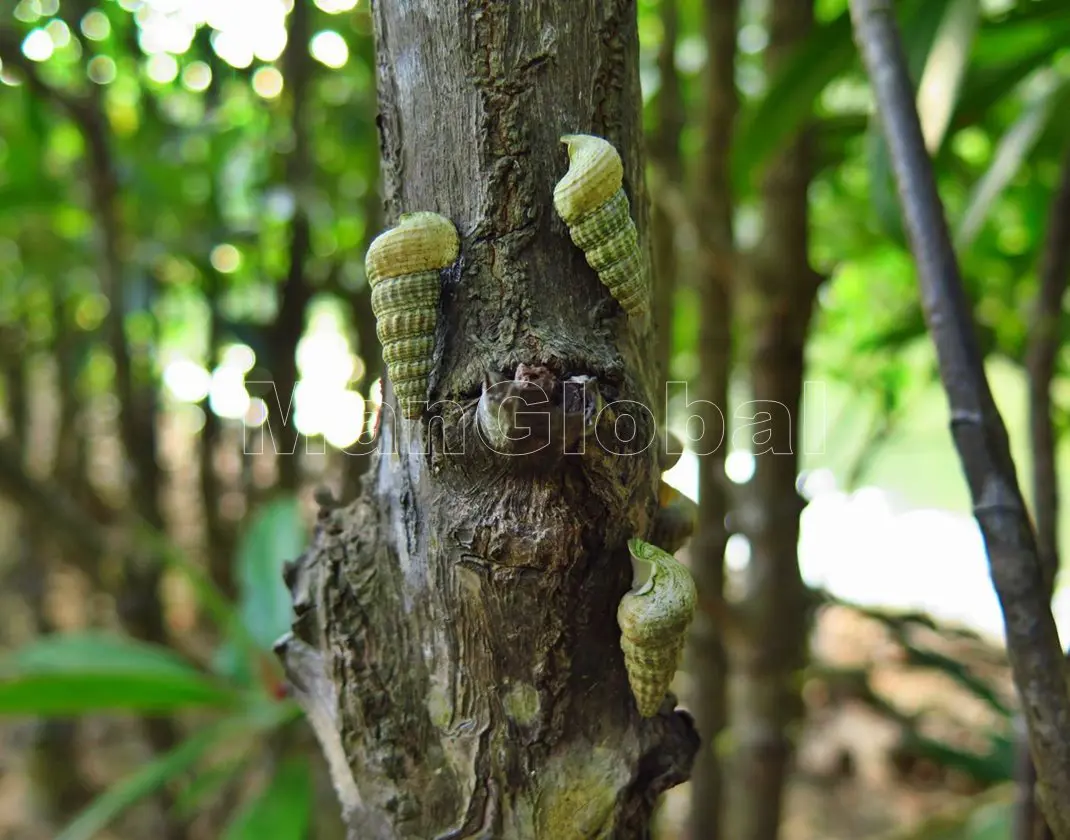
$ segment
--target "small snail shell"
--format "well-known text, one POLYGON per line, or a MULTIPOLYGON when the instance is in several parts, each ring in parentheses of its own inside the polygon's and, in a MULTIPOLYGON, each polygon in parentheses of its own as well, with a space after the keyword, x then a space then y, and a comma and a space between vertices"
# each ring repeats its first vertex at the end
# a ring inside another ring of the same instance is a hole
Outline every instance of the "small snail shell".
POLYGON ((377 334, 383 347, 383 355, 396 396, 405 416, 411 418, 418 416, 425 398, 432 364, 441 287, 440 271, 456 262, 459 251, 459 238, 453 224, 443 216, 428 211, 401 215, 397 226, 379 235, 370 245, 365 260, 366 272, 371 289, 371 301, 377 324, 377 334))
POLYGON ((632 589, 625 594, 618 607, 617 616, 621 632, 621 643, 630 686, 640 714, 644 717, 652 717, 657 713, 677 669, 685 641, 688 626, 693 618, 697 600, 696 586, 688 570, 669 554, 650 544, 637 539, 631 539, 628 544, 635 574, 632 589))
POLYGON ((556 211, 568 227, 574 244, 584 251, 588 262, 625 311, 631 316, 642 315, 649 307, 649 291, 636 227, 630 215, 630 204, 623 188, 623 166, 619 154, 607 140, 590 135, 565 135, 561 139, 568 147, 570 162, 568 173, 555 185, 554 202, 556 211))

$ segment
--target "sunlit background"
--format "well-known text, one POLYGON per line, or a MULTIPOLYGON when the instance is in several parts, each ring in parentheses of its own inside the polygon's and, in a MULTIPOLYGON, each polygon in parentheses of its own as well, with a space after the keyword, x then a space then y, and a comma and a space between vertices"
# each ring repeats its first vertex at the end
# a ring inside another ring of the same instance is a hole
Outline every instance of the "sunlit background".
MULTIPOLYGON (((959 620, 998 637, 1002 624, 976 526, 970 516, 935 385, 919 433, 889 441, 863 487, 846 490, 836 472, 847 460, 835 422, 853 424, 850 410, 837 421, 829 412, 843 413, 851 399, 840 387, 817 416, 804 417, 804 423, 822 425, 831 437, 821 454, 803 453, 807 468, 799 483, 811 503, 803 515, 800 560, 806 581, 862 603, 924 608, 943 618, 959 620)), ((256 95, 267 101, 279 96, 286 82, 277 63, 287 43, 286 17, 293 3, 276 0, 117 0, 136 17, 144 76, 158 85, 180 84, 189 94, 201 94, 211 84, 211 70, 205 62, 183 60, 199 27, 210 27, 212 48, 231 68, 256 68, 249 81, 256 95)), ((322 439, 342 450, 369 433, 376 408, 349 384, 362 378, 365 361, 355 352, 337 303, 318 301, 313 307, 297 355, 300 381, 293 396, 293 422, 303 435, 322 439)), ((203 330, 186 329, 163 345, 157 361, 169 401, 188 406, 183 413, 185 429, 195 433, 203 423, 202 404, 221 418, 255 428, 266 422, 267 405, 247 391, 245 378, 257 362, 253 348, 239 343, 226 347, 214 369, 206 363, 203 330)), ((26 57, 56 68, 80 58, 80 44, 57 16, 60 0, 21 0, 14 13, 18 20, 35 26, 21 44, 26 57)), ((948 98, 938 94, 954 87, 931 62, 919 100, 928 125, 946 123, 948 98)), ((346 38, 329 27, 312 34, 309 53, 326 68, 343 69, 350 57, 346 38)), ((115 88, 107 100, 117 127, 137 119, 137 88, 115 88)), ((215 270, 227 275, 242 269, 241 243, 217 242, 208 255, 215 270)), ((697 497, 697 459, 689 452, 666 479, 691 498, 697 497)), ((95 9, 81 18, 81 34, 92 42, 106 41, 112 35, 108 17, 95 9)), ((91 83, 110 87, 118 77, 114 59, 99 54, 85 68, 91 83)), ((677 51, 679 68, 695 70, 706 58, 698 35, 682 40, 677 51)), ((1023 386, 1019 372, 996 371, 1001 394, 1009 407, 1019 406, 1023 386)), ((766 46, 766 29, 753 24, 742 27, 738 41, 743 54, 756 54, 766 46)), ((728 459, 732 478, 744 481, 753 466, 748 449, 736 446, 728 459)), ((88 330, 108 312, 106 298, 85 301, 79 319, 88 330)), ((266 212, 284 220, 293 211, 293 198, 279 189, 270 195, 266 212)), ((742 67, 739 82, 745 94, 760 94, 765 78, 755 67, 742 67)), ((746 538, 735 536, 729 545, 729 565, 737 569, 747 562, 746 538)), ((359 0, 315 0, 319 9, 331 15, 352 10, 359 0)), ((859 92, 843 85, 826 90, 825 98, 848 100, 859 92)), ((1056 602, 1057 619, 1065 635, 1070 606, 1061 595, 1056 602)), ((200 113, 189 102, 172 105, 194 122, 200 113)), ((1021 443, 1023 417, 1009 417, 1016 442, 1021 443)), ((649 98, 658 79, 645 67, 644 90, 649 98)), ((270 306, 271 288, 261 287, 265 300, 245 302, 247 306, 270 306)), ((16 77, 0 69, 0 82, 16 84, 16 77)), ((204 315, 190 304, 191 323, 204 315)), ((740 235, 747 238, 746 217, 740 235)))

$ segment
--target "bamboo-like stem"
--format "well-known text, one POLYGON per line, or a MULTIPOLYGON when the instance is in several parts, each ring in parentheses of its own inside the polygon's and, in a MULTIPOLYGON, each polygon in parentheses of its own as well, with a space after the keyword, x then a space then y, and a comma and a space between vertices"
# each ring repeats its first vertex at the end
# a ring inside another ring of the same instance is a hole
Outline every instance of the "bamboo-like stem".
POLYGON ((891 5, 887 0, 851 0, 850 6, 856 41, 872 84, 893 165, 901 207, 918 272, 922 304, 951 411, 951 429, 969 487, 975 515, 985 541, 991 574, 1003 613, 1007 646, 1016 687, 1021 697, 1038 777, 1038 796, 1056 840, 1070 838, 1070 712, 1063 656, 1048 599, 1048 588, 1035 537, 1017 481, 1006 431, 991 394, 928 153, 925 149, 911 85, 891 5))

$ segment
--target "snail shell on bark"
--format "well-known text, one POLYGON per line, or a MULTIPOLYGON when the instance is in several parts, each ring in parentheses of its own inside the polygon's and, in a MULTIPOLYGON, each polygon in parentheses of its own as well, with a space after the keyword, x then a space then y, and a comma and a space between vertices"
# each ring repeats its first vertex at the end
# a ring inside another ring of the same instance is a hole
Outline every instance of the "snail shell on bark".
POLYGON ((371 289, 371 302, 377 325, 377 334, 383 347, 383 357, 403 415, 409 418, 417 417, 426 398, 429 376, 432 368, 435 334, 441 290, 440 271, 456 262, 459 251, 459 237, 453 224, 443 216, 428 211, 401 215, 397 226, 379 235, 370 245, 366 255, 366 272, 371 289))
POLYGON ((696 587, 689 571, 669 554, 650 544, 633 538, 628 544, 635 574, 632 588, 623 596, 616 614, 621 631, 621 643, 630 686, 640 714, 650 718, 656 714, 677 670, 687 634, 687 629, 693 617, 697 601, 696 587))
POLYGON ((641 315, 649 308, 649 291, 636 227, 630 215, 630 204, 623 187, 623 165, 619 154, 607 140, 591 135, 566 135, 561 138, 568 148, 570 163, 569 170, 554 188, 554 203, 556 211, 568 227, 573 242, 584 252, 588 262, 625 311, 631 316, 641 315))

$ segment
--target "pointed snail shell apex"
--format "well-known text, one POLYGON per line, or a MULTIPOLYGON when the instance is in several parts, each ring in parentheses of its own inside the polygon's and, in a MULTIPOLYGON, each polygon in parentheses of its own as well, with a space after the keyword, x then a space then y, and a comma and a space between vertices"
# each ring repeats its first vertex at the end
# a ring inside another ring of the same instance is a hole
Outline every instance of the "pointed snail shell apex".
POLYGON ((561 139, 568 145, 570 164, 568 171, 554 188, 554 207, 567 226, 574 244, 584 251, 588 263, 598 274, 599 278, 630 316, 639 316, 649 308, 649 290, 636 227, 630 215, 630 204, 623 187, 623 168, 621 159, 615 148, 604 139, 588 135, 566 135, 561 139))
POLYGON ((621 643, 630 686, 640 713, 643 717, 650 717, 656 714, 676 672, 697 601, 697 593, 693 579, 687 569, 670 555, 650 544, 634 538, 628 543, 637 577, 632 589, 626 593, 619 604, 617 616, 621 632, 621 643))
POLYGON ((429 211, 401 215, 397 226, 379 235, 370 245, 365 260, 366 272, 371 289, 371 301, 376 320, 376 330, 383 347, 383 355, 394 390, 406 417, 416 417, 425 398, 433 360, 434 340, 441 290, 440 271, 456 262, 459 252, 459 237, 452 223, 444 217, 429 211))

